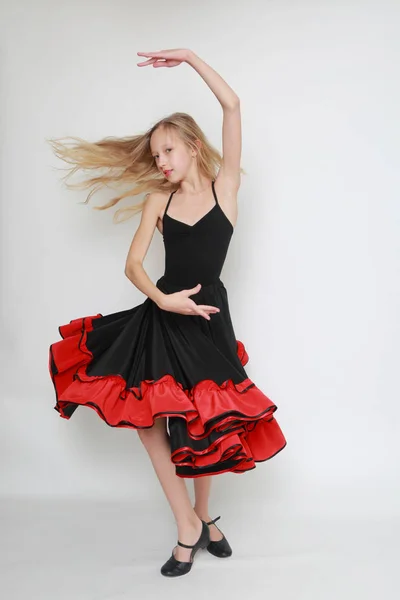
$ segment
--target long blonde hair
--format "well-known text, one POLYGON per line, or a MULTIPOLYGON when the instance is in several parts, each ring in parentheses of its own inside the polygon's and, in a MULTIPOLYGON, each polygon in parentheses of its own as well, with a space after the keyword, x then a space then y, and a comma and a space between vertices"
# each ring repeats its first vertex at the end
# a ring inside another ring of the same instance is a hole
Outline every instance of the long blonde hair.
MULTIPOLYGON (((70 137, 48 140, 57 157, 73 165, 63 179, 69 189, 86 189, 92 187, 84 203, 87 204, 94 193, 104 187, 111 187, 116 184, 129 184, 129 189, 115 197, 105 204, 92 207, 97 210, 104 210, 116 205, 123 198, 156 191, 172 192, 178 189, 177 183, 170 183, 160 172, 151 153, 150 142, 153 132, 160 127, 175 131, 188 146, 197 151, 197 163, 200 173, 210 179, 214 179, 222 162, 222 155, 210 144, 194 119, 188 113, 176 112, 159 121, 144 133, 128 137, 107 137, 95 142, 89 142, 77 137, 70 137), (90 177, 85 181, 77 183, 68 183, 67 179, 79 170, 92 170, 106 168, 105 174, 90 177), (72 140, 73 144, 63 143, 63 140, 72 140), (201 141, 200 148, 196 144, 196 139, 201 141)), ((118 223, 126 220, 143 209, 145 201, 125 208, 117 209, 112 220, 118 223), (122 218, 118 219, 118 215, 124 215, 122 218)))

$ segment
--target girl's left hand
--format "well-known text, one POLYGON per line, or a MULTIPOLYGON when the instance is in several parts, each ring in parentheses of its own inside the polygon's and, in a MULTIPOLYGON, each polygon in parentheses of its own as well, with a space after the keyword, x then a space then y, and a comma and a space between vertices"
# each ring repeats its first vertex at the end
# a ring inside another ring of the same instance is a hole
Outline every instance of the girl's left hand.
POLYGON ((158 52, 138 52, 137 54, 140 56, 149 57, 148 60, 137 64, 137 66, 146 66, 152 64, 154 68, 161 67, 174 67, 179 65, 187 60, 190 52, 188 49, 168 49, 166 50, 162 50, 158 52))

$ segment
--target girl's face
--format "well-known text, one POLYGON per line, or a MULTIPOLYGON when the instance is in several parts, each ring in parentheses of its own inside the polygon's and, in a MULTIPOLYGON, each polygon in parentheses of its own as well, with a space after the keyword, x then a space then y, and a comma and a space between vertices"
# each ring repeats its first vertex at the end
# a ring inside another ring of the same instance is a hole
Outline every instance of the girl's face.
POLYGON ((174 131, 168 131, 160 126, 152 135, 150 142, 151 152, 157 167, 168 181, 177 182, 184 178, 192 166, 194 153, 182 140, 174 131))

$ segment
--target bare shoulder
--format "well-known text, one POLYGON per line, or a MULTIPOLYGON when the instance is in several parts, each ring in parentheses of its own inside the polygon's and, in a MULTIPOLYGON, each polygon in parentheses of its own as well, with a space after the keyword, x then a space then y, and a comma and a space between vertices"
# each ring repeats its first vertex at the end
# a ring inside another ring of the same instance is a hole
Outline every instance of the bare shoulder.
POLYGON ((154 207, 155 208, 163 205, 163 203, 166 203, 169 197, 169 192, 158 191, 154 191, 147 194, 146 193, 145 200, 145 207, 147 206, 151 206, 154 211, 154 207))
POLYGON ((215 189, 217 197, 221 207, 232 224, 235 228, 238 214, 238 206, 237 199, 240 186, 240 174, 234 178, 227 176, 224 172, 223 167, 221 167, 215 180, 215 189))
POLYGON ((162 218, 171 192, 155 191, 148 194, 146 196, 145 204, 143 210, 148 210, 157 216, 157 228, 162 234, 162 218))
POLYGON ((159 218, 170 194, 162 192, 152 192, 145 195, 144 202, 140 222, 137 228, 130 246, 126 262, 126 272, 129 271, 132 265, 138 262, 142 263, 146 255, 156 227, 160 230, 159 223, 159 218))

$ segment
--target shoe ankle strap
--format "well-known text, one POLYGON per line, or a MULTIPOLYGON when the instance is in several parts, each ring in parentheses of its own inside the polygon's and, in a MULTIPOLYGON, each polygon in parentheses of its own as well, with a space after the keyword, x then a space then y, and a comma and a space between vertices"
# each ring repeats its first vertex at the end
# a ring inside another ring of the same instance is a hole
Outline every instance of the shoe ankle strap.
MULTIPOLYGON (((179 546, 190 549, 194 548, 197 543, 193 545, 188 545, 183 543, 178 540, 177 543, 179 546)), ((203 527, 204 529, 204 521, 202 521, 202 529, 203 527)), ((201 534, 202 536, 203 531, 203 528, 201 534)))
POLYGON ((195 545, 187 545, 183 543, 178 540, 177 543, 179 546, 190 549, 193 548, 194 548, 195 545))
POLYGON ((208 524, 206 525, 210 525, 215 524, 215 522, 221 518, 221 516, 219 516, 217 517, 211 521, 206 523, 208 524))

